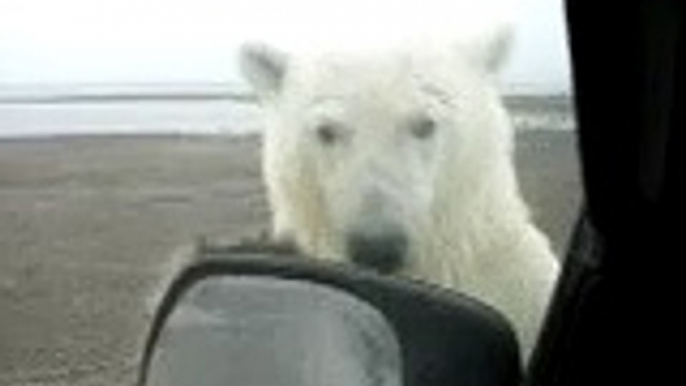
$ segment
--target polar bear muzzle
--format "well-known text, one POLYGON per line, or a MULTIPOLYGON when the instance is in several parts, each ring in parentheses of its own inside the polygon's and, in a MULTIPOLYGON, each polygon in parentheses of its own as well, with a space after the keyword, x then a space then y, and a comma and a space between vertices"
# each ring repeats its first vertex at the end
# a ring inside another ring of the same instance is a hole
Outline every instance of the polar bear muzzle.
POLYGON ((382 273, 390 274, 398 271, 404 266, 407 259, 409 242, 406 234, 398 227, 389 227, 381 231, 371 232, 360 230, 356 230, 349 233, 346 239, 346 246, 349 259, 354 263, 365 268, 369 268, 382 273))

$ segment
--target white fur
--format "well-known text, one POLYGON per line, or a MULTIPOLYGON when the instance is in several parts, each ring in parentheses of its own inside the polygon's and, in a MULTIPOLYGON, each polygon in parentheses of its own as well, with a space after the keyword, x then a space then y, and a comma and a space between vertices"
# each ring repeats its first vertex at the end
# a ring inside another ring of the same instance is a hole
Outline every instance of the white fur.
POLYGON ((509 36, 502 31, 478 41, 457 44, 449 49, 418 47, 389 51, 329 53, 306 57, 292 57, 263 46, 246 46, 243 56, 243 69, 258 91, 267 116, 263 153, 263 171, 273 215, 273 234, 278 239, 293 239, 307 254, 324 259, 346 259, 343 236, 351 227, 372 222, 396 222, 410 234, 411 259, 399 274, 455 288, 495 306, 513 321, 527 358, 542 321, 559 268, 545 236, 534 226, 519 191, 513 163, 513 131, 493 83, 493 75, 505 55, 509 36), (429 117, 436 122, 436 131, 430 139, 412 138, 411 127, 418 117, 429 117), (335 128, 336 144, 324 145, 318 139, 316 130, 323 122, 335 128))

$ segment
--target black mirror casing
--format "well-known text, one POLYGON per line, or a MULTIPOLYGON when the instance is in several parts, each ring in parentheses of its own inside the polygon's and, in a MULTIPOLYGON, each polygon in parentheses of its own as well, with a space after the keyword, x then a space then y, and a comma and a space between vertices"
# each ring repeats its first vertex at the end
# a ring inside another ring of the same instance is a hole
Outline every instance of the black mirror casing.
MULTIPOLYGON (((376 312, 384 319, 393 338, 369 343, 369 347, 394 347, 393 341, 397 341, 397 357, 398 385, 414 386, 443 385, 515 386, 521 382, 521 366, 516 338, 508 321, 498 312, 469 297, 435 287, 381 275, 347 266, 334 264, 325 264, 301 258, 294 254, 280 252, 276 254, 238 248, 200 250, 199 261, 183 270, 171 284, 157 311, 146 343, 139 374, 139 385, 150 385, 151 371, 158 349, 167 341, 165 327, 180 306, 194 289, 212 280, 246 278, 277 283, 273 292, 277 296, 284 296, 284 291, 275 290, 282 283, 291 283, 298 287, 310 286, 318 289, 313 292, 331 292, 331 299, 349 298, 363 305, 352 308, 368 310, 360 314, 370 315, 376 312)), ((323 313, 311 306, 309 311, 302 311, 298 313, 315 312, 329 322, 318 324, 330 330, 319 337, 340 334, 332 330, 331 314, 344 319, 370 320, 375 318, 345 316, 346 312, 323 313)), ((380 382, 377 375, 365 379, 378 378, 369 384, 392 385, 391 376, 380 382)), ((393 367, 395 353, 391 352, 386 360, 380 361, 393 367)), ((324 307, 340 301, 323 301, 317 303, 324 307)), ((185 348, 166 345, 165 350, 180 350, 185 348)), ((237 379, 226 379, 227 384, 241 384, 237 379)), ((184 333, 198 334, 200 330, 186 329, 184 333)), ((288 313, 288 307, 280 307, 281 311, 288 313)), ((364 337, 364 332, 352 334, 364 337)), ((300 366, 298 361, 294 361, 294 366, 300 366)), ((375 322, 378 327, 385 323, 375 322)), ((205 354, 197 353, 199 359, 205 354)), ((297 343, 303 339, 292 339, 297 343)))

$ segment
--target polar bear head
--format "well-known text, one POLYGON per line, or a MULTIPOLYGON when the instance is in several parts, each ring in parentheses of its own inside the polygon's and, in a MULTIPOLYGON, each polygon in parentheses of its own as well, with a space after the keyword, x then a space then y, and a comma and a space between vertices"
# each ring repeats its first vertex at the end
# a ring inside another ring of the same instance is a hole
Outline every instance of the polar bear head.
POLYGON ((482 210, 475 204, 492 183, 491 177, 510 167, 511 135, 508 123, 494 85, 494 75, 505 55, 510 39, 509 31, 499 31, 480 38, 457 43, 444 48, 413 45, 388 51, 323 53, 304 55, 288 54, 262 44, 246 44, 241 53, 241 63, 244 74, 256 91, 266 117, 263 152, 263 171, 273 216, 274 235, 280 239, 291 239, 306 253, 321 258, 344 259, 385 272, 399 272, 419 265, 430 238, 467 227, 473 211, 482 210))

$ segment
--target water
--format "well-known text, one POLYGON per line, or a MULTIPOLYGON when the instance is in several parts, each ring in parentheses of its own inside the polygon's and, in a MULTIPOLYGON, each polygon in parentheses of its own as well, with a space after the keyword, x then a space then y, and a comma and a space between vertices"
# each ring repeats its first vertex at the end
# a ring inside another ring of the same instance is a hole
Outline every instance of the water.
POLYGON ((254 104, 227 100, 189 100, 177 99, 172 100, 122 101, 85 101, 58 103, 0 103, 0 137, 12 137, 95 134, 243 134, 257 131, 259 126, 259 110, 254 104))
MULTIPOLYGON (((259 108, 249 100, 224 96, 208 95, 202 97, 167 94, 119 97, 109 95, 29 98, 0 101, 0 138, 66 135, 169 134, 212 135, 220 134, 237 135, 259 132, 260 116, 259 108)), ((521 130, 572 130, 575 125, 569 100, 546 96, 526 97, 523 104, 518 98, 506 100, 516 127, 521 130)))

